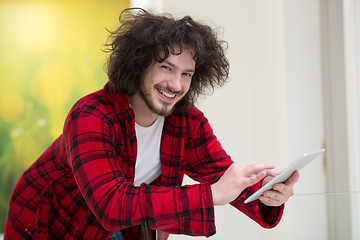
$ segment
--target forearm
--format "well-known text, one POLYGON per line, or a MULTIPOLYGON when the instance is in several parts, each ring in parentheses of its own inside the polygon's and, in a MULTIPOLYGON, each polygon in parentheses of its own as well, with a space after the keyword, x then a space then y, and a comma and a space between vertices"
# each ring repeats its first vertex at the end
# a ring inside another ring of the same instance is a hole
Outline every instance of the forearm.
MULTIPOLYGON (((119 188, 113 187, 111 191, 102 193, 100 188, 94 195, 101 195, 101 202, 97 203, 92 201, 88 202, 102 226, 109 231, 113 231, 133 226, 140 225, 142 221, 147 220, 151 228, 161 230, 168 233, 185 234, 196 236, 210 236, 215 233, 214 213, 210 187, 210 184, 198 184, 179 187, 156 187, 143 184, 139 187, 135 187, 130 184, 126 184, 119 188)), ((106 186, 103 190, 107 189, 106 186)))

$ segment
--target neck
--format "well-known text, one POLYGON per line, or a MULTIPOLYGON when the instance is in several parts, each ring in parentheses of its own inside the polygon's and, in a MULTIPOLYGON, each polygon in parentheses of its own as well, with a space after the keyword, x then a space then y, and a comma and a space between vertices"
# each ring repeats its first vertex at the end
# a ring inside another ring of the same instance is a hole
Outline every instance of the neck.
POLYGON ((158 117, 158 115, 150 110, 147 106, 146 104, 141 97, 136 94, 133 96, 128 96, 128 100, 130 105, 134 112, 135 116, 135 122, 139 125, 143 127, 148 127, 152 125, 156 120, 158 117))

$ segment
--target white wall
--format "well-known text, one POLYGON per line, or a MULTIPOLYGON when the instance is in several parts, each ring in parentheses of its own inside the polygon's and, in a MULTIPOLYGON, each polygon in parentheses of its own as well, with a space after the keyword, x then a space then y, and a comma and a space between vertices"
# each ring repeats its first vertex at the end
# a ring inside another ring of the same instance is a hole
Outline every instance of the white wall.
POLYGON ((324 1, 325 17, 325 34, 324 45, 325 59, 324 64, 326 100, 326 125, 328 152, 329 191, 337 193, 342 192, 347 194, 333 194, 333 197, 329 198, 329 227, 331 239, 360 239, 360 231, 359 227, 360 221, 360 151, 359 147, 360 143, 360 63, 359 55, 360 51, 360 0, 344 0, 332 1, 328 0, 324 1))
MULTIPOLYGON (((288 133, 288 146, 290 158, 294 158, 296 154, 323 147, 325 147, 324 118, 322 58, 322 34, 321 1, 307 0, 293 0, 289 1, 284 1, 285 47, 286 94, 288 133)), ((326 192, 326 175, 324 158, 317 159, 301 171, 301 178, 299 183, 295 187, 295 193, 302 195, 306 195, 307 197, 302 196, 290 203, 293 208, 291 214, 291 239, 309 239, 328 239, 328 230, 327 197, 317 194, 326 192), (304 215, 305 210, 309 215, 304 215)))
MULTIPOLYGON (((195 1, 185 0, 166 0, 161 4, 161 9, 147 5, 147 8, 171 13, 180 17, 187 14, 216 28, 223 27, 219 29, 223 37, 229 44, 228 56, 231 64, 230 75, 231 80, 224 88, 215 90, 214 94, 201 101, 199 105, 208 118, 223 146, 235 161, 243 163, 266 162, 275 163, 280 171, 304 152, 323 147, 324 138, 322 90, 321 21, 320 0, 243 0, 233 1, 229 0, 217 1, 199 0, 195 1)), ((297 195, 287 205, 284 217, 278 227, 272 230, 264 230, 230 206, 216 208, 216 218, 217 234, 210 239, 237 239, 237 235, 245 239, 327 239, 326 202, 325 197, 318 197, 297 195), (302 231, 307 228, 311 231, 302 231)), ((325 173, 321 159, 308 168, 301 172, 302 177, 296 188, 296 193, 301 194, 325 192, 325 173)), ((191 239, 185 236, 172 236, 172 239, 191 239)))

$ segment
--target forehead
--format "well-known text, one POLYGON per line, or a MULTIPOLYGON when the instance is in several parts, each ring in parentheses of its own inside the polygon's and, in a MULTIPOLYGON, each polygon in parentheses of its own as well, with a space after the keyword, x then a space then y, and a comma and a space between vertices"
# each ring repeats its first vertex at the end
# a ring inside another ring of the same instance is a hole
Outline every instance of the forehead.
POLYGON ((186 48, 182 49, 182 52, 179 47, 175 47, 171 49, 169 47, 169 53, 168 57, 164 60, 165 55, 164 51, 160 53, 160 58, 164 61, 159 61, 159 63, 163 63, 164 62, 174 67, 185 69, 190 69, 195 72, 195 68, 196 62, 194 58, 194 52, 192 49, 186 48))

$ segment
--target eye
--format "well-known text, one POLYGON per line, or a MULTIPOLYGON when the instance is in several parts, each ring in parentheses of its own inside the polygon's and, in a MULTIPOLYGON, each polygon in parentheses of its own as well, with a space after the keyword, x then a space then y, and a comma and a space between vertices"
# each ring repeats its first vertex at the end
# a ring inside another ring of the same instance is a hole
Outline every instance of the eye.
POLYGON ((163 65, 160 67, 166 70, 170 70, 170 67, 166 66, 167 65, 163 65))
POLYGON ((184 76, 191 78, 192 76, 192 74, 188 73, 183 73, 184 76))

